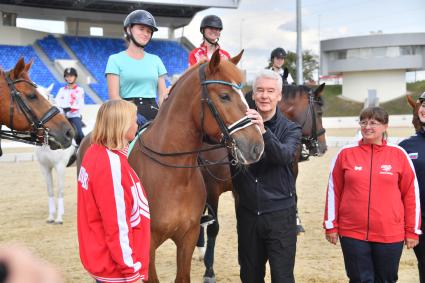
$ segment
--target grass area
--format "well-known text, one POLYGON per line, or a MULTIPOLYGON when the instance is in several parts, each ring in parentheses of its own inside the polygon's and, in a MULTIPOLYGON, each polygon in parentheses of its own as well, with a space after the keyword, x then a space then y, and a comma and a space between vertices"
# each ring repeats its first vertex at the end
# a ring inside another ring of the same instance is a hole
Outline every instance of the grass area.
MULTIPOLYGON (((347 100, 340 97, 342 90, 342 86, 338 85, 330 85, 325 87, 324 96, 325 103, 324 112, 324 116, 330 117, 349 116, 357 116, 360 112, 363 107, 363 103, 359 103, 347 100)), ((384 108, 390 115, 401 114, 411 114, 412 111, 406 100, 405 96, 392 100, 381 104, 380 106, 384 108)), ((425 91, 425 81, 420 81, 413 83, 407 83, 407 91, 410 92, 415 99, 422 93, 425 91)))

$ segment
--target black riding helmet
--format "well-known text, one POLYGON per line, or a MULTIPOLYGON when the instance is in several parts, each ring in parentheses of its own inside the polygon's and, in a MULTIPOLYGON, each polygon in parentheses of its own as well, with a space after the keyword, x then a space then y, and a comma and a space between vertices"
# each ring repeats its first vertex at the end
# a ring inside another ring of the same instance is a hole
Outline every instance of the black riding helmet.
POLYGON ((128 40, 132 40, 135 44, 135 45, 139 47, 144 48, 145 46, 138 43, 134 38, 132 34, 127 32, 127 27, 131 27, 136 24, 139 24, 147 26, 151 28, 152 30, 152 36, 155 31, 159 31, 158 30, 155 19, 151 13, 145 10, 136 10, 132 12, 125 18, 124 23, 124 29, 125 35, 128 40))
POLYGON ((223 28, 222 20, 218 16, 214 15, 208 15, 203 18, 200 25, 200 31, 202 34, 204 39, 208 42, 213 45, 217 45, 218 43, 218 38, 216 42, 212 42, 204 36, 204 29, 208 27, 213 28, 219 29, 221 31, 223 28))
POLYGON ((64 73, 64 77, 69 76, 73 76, 78 77, 77 70, 75 68, 71 67, 67 68, 65 68, 64 73))
POLYGON ((283 48, 279 47, 277 48, 275 48, 271 53, 271 57, 270 57, 271 59, 269 60, 273 61, 273 59, 277 57, 278 58, 285 58, 287 54, 285 50, 283 48))

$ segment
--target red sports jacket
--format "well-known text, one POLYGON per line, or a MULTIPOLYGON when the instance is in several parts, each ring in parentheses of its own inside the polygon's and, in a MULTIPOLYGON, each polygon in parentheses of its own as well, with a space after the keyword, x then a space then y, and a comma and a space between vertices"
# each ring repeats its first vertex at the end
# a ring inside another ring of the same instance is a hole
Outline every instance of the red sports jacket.
POLYGON ((335 158, 332 163, 327 192, 324 227, 327 233, 337 232, 339 235, 367 241, 389 243, 402 241, 406 238, 417 239, 420 232, 421 219, 418 183, 412 163, 404 150, 396 145, 388 144, 384 140, 382 145, 376 145, 364 144, 361 140, 357 145, 353 145, 342 148, 335 158))
POLYGON ((128 163, 125 152, 110 150, 103 146, 94 144, 87 151, 84 157, 78 178, 78 235, 80 256, 83 266, 97 280, 103 282, 134 282, 141 279, 148 280, 150 237, 150 217, 148 204, 145 192, 136 174, 128 163))
MULTIPOLYGON (((209 60, 207 51, 207 47, 205 44, 201 44, 201 46, 191 51, 189 55, 189 64, 190 66, 194 65, 199 62, 202 58, 206 58, 209 60)), ((229 53, 224 50, 220 48, 219 51, 221 58, 223 58, 227 60, 231 58, 229 53)))

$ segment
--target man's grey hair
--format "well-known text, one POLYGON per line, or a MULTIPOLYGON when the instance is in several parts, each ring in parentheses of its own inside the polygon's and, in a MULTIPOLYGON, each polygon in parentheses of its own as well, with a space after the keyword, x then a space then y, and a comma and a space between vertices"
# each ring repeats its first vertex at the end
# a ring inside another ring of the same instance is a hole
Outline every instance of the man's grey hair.
POLYGON ((253 81, 253 86, 252 88, 254 92, 255 92, 257 81, 258 79, 263 78, 272 79, 277 81, 277 89, 279 92, 282 88, 283 81, 282 83, 282 77, 277 73, 269 69, 264 69, 257 73, 253 81))

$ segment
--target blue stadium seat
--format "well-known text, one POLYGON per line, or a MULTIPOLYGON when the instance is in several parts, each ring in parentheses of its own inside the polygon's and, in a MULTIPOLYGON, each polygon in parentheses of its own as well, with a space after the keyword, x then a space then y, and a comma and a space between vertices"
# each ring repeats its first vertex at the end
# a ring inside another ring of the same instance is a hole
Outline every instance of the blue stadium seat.
POLYGON ((53 61, 57 59, 72 59, 69 55, 63 48, 55 37, 51 35, 49 35, 43 39, 37 40, 37 43, 47 55, 51 61, 53 61))

